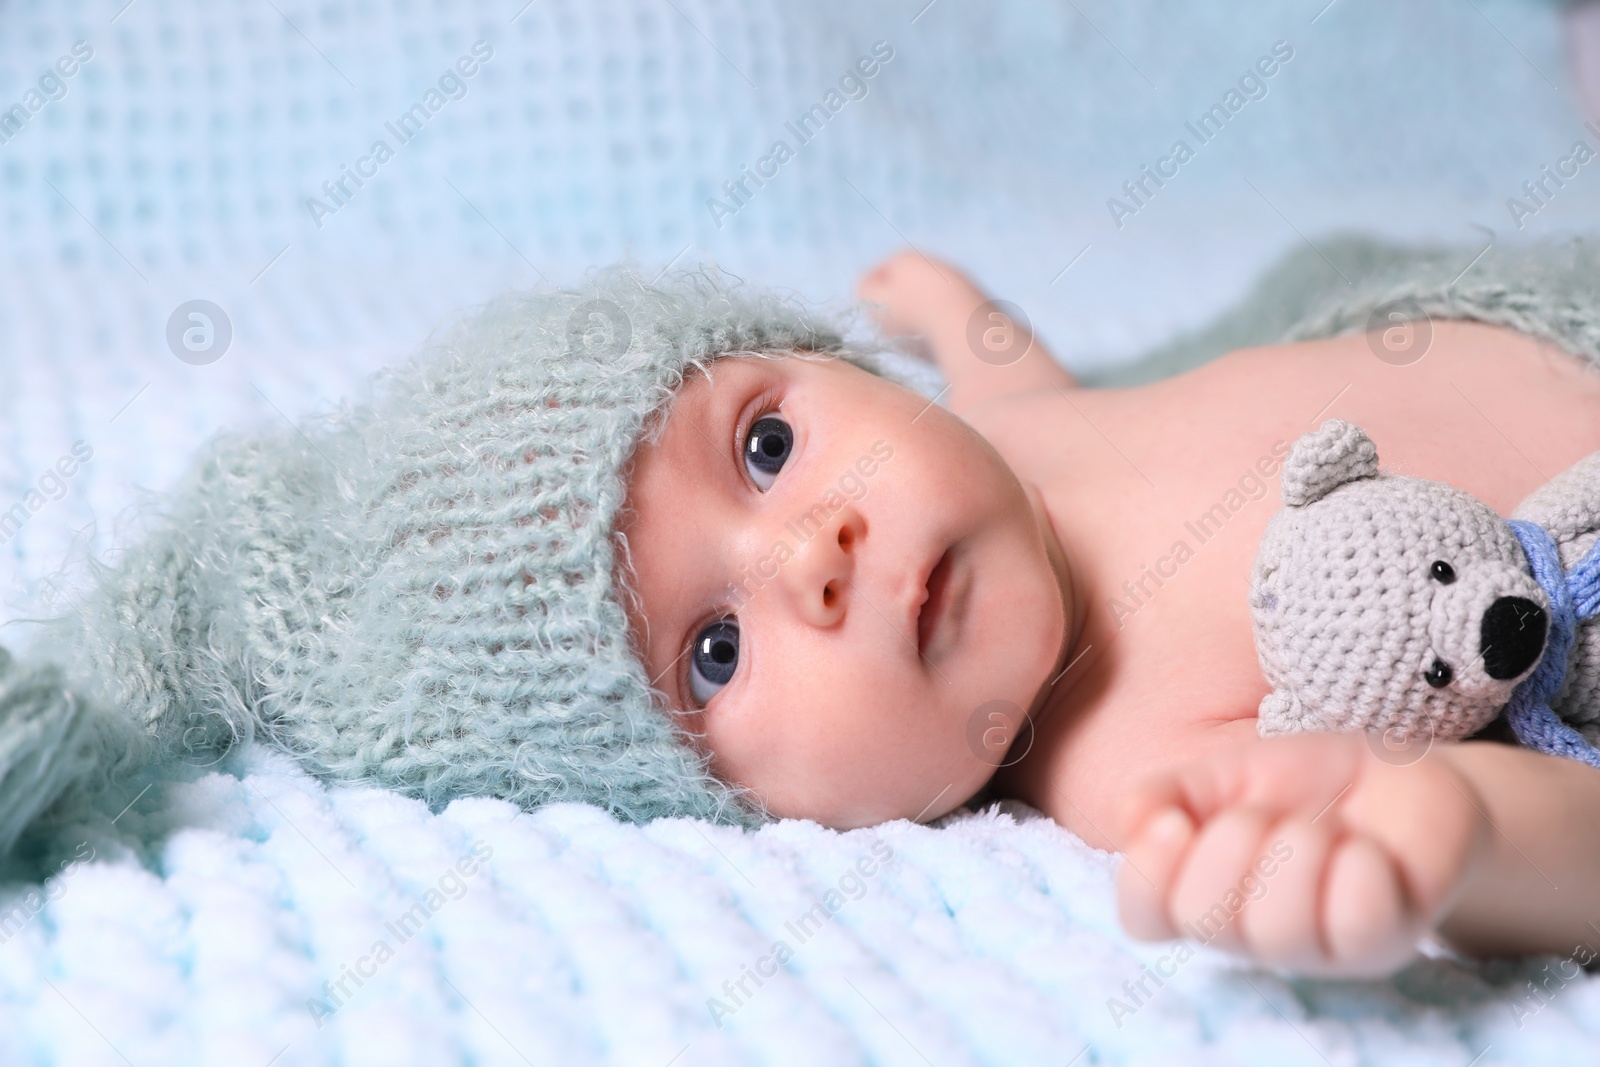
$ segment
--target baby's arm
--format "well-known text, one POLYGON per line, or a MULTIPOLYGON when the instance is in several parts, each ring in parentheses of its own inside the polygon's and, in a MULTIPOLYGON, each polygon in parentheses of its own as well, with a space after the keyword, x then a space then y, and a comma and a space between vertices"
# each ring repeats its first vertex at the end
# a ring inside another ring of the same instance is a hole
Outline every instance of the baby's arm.
POLYGON ((1123 811, 1127 861, 1118 878, 1123 921, 1136 937, 1194 937, 1302 972, 1353 976, 1387 974, 1410 960, 1417 938, 1431 929, 1462 951, 1479 954, 1569 952, 1596 932, 1588 925, 1600 912, 1600 773, 1572 761, 1489 742, 1440 745, 1412 764, 1398 765, 1379 757, 1360 734, 1309 734, 1248 742, 1197 760, 1135 789, 1123 811))
POLYGON ((1445 746, 1445 753, 1476 790, 1489 831, 1476 868, 1469 871, 1461 896, 1438 929, 1443 938, 1461 951, 1477 955, 1543 952, 1572 953, 1579 943, 1600 944, 1600 932, 1593 924, 1600 920, 1600 772, 1578 761, 1487 742, 1445 746))
POLYGON ((1076 386, 1073 378, 1027 328, 988 304, 989 298, 955 267, 908 250, 897 254, 865 274, 856 287, 858 298, 879 305, 878 318, 887 335, 920 339, 951 384, 948 405, 959 415, 992 398, 1056 386, 1067 390, 1076 386))

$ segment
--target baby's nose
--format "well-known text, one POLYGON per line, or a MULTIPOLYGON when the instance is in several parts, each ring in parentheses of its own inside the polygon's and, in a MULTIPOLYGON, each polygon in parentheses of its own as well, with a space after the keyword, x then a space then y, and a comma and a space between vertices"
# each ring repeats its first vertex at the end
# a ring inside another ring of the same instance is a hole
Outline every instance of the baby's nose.
POLYGON ((1544 648, 1548 622, 1546 611, 1531 600, 1515 596, 1503 596, 1494 600, 1485 612, 1480 626, 1480 646, 1486 675, 1497 680, 1507 680, 1522 674, 1538 660, 1544 648))
POLYGON ((804 619, 815 626, 833 626, 843 617, 848 591, 853 591, 856 555, 866 536, 866 520, 853 504, 847 503, 831 514, 822 504, 797 522, 790 521, 784 529, 798 541, 791 563, 781 567, 779 581, 804 619))

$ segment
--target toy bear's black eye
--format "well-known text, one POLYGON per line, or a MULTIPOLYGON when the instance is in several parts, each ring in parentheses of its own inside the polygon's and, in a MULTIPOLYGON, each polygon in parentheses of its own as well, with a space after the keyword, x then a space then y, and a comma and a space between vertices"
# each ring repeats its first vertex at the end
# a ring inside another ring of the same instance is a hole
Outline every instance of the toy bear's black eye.
POLYGON ((1442 560, 1436 560, 1431 564, 1430 573, 1432 578, 1442 584, 1452 584, 1456 579, 1456 575, 1452 565, 1442 560))
POLYGON ((1428 670, 1424 672, 1424 678, 1428 685, 1436 689, 1448 686, 1453 678, 1453 670, 1450 665, 1441 660, 1436 658, 1428 670))

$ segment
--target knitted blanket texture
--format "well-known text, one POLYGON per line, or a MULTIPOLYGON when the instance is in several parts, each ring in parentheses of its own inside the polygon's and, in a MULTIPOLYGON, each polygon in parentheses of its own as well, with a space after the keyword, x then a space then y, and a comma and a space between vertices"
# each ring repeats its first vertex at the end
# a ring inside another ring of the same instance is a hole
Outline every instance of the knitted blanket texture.
MULTIPOLYGON (((359 406, 284 434, 228 439, 209 449, 161 516, 59 624, 78 649, 67 666, 9 664, 0 670, 0 818, 25 821, 74 783, 4 863, 14 878, 43 885, 7 899, 0 983, 23 1009, 0 1043, 8 1059, 162 1062, 720 1062, 1235 1062, 1241 1053, 1269 1063, 1548 1062, 1600 1044, 1589 1021, 1600 992, 1570 960, 1470 966, 1426 959, 1384 983, 1327 983, 1287 979, 1208 951, 1127 943, 1111 909, 1112 862, 1044 818, 957 811, 938 830, 900 822, 844 835, 792 820, 748 830, 674 818, 631 827, 588 805, 550 804, 519 820, 520 810, 566 789, 558 753, 514 753, 553 736, 583 747, 636 728, 645 742, 607 793, 618 812, 682 762, 652 717, 618 718, 610 693, 642 694, 644 683, 615 646, 550 621, 507 553, 537 543, 555 557, 609 528, 591 512, 560 537, 516 500, 474 480, 492 471, 522 491, 564 501, 563 488, 532 477, 515 436, 539 424, 524 410, 577 395, 570 384, 532 388, 516 361, 474 371, 472 338, 447 334, 439 363, 409 362, 359 406), (509 706, 518 694, 573 691, 594 717, 544 723, 509 706), (526 665, 535 633, 557 669, 526 681, 495 672, 496 641, 526 665), (439 888, 474 847, 493 851, 455 899, 439 888), (862 888, 846 879, 876 840, 895 854, 862 888), (761 986, 747 978, 788 938, 798 955, 761 986), (391 789, 321 785, 305 772, 364 776, 391 789), (479 644, 463 634, 472 603, 490 604, 479 644), (452 790, 502 790, 513 803, 467 796, 430 813, 452 790), (424 416, 409 431, 393 418, 402 410, 424 416), (592 689, 560 670, 581 662, 592 689), (274 744, 228 745, 251 731, 274 744), (173 765, 185 754, 215 770, 173 765)), ((1489 321, 1513 308, 1522 325, 1594 360, 1600 274, 1591 251, 1569 248, 1564 285, 1539 290, 1515 258, 1485 259, 1451 288, 1471 254, 1432 253, 1407 284, 1402 251, 1352 243, 1334 250, 1352 285, 1311 255, 1290 256, 1222 326, 1260 341, 1361 328, 1372 306, 1407 295, 1489 321), (1284 302, 1315 310, 1303 323, 1280 324, 1284 302), (1358 273, 1348 251, 1388 267, 1358 273)), ((579 298, 508 298, 483 335, 515 350, 565 337, 579 298), (533 340, 508 322, 527 301, 540 308, 533 340)), ((690 355, 758 341, 825 343, 797 326, 784 333, 659 331, 665 350, 690 355)), ((1157 355, 1169 365, 1213 355, 1220 328, 1157 355)), ((634 383, 669 390, 675 376, 641 355, 634 383)), ((631 400, 600 410, 616 433, 637 425, 631 400)), ((599 440, 565 476, 581 486, 606 446, 599 440)), ((598 565, 573 580, 610 581, 598 565)))
MULTIPOLYGON (((575 555, 601 523, 499 525, 521 500, 491 481, 556 496, 473 404, 404 393, 430 375, 396 368, 392 403, 358 415, 391 387, 361 384, 463 308, 630 256, 655 270, 713 263, 753 283, 828 301, 905 242, 950 261, 1030 315, 1035 332, 1087 381, 1147 381, 1295 330, 1358 331, 1386 294, 1425 282, 1431 314, 1491 315, 1589 356, 1600 276, 1570 271, 1535 282, 1511 243, 1595 230, 1600 190, 1592 160, 1530 219, 1508 216, 1505 201, 1584 136, 1564 22, 1587 6, 1539 0, 1194 4, 1173 0, 1003 3, 564 0, 419 3, 16 0, 0 8, 0 110, 43 96, 42 107, 0 144, 0 506, 41 504, 19 529, 0 518, 1 645, 0 856, 0 1065, 327 1067, 422 1065, 1199 1065, 1483 1067, 1600 1062, 1600 985, 1579 956, 1479 963, 1426 957, 1385 981, 1306 981, 1194 944, 1133 942, 1115 914, 1117 859, 1015 802, 842 833, 808 822, 645 818, 690 763, 662 736, 638 675, 584 624, 559 627, 536 607, 565 577, 497 591, 467 584, 515 575, 508 553, 558 541, 575 555), (1185 130, 1281 37, 1296 57, 1205 146, 1185 130), (192 365, 164 334, 178 305, 201 297, 227 312, 233 342, 212 364, 192 365), (495 54, 406 145, 386 129, 481 39, 495 54), (1178 137, 1200 151, 1119 227, 1106 206, 1178 137), (399 151, 329 216, 311 212, 379 136, 399 151), (780 139, 800 151, 728 216, 710 210, 780 139), (642 726, 637 757, 591 773, 534 753, 549 739, 597 759, 642 726), (550 677, 494 673, 535 653, 468 641, 469 629, 548 642, 550 677), (833 91, 852 99, 805 145, 786 128, 833 91), (1333 236, 1353 228, 1397 241, 1448 242, 1410 279, 1412 252, 1333 236), (1219 315, 1287 248, 1250 300, 1141 365, 1125 361, 1219 315), (94 456, 54 495, 40 478, 79 440, 94 456), (55 93, 34 91, 80 38, 95 52, 55 93), (386 418, 424 411, 456 447, 414 439, 386 418), (507 703, 535 690, 576 695, 537 714, 507 703), (881 39, 896 58, 858 83, 856 62, 881 39), (403 570, 450 566, 446 600, 403 570), (328 772, 335 763, 409 782, 390 789, 328 772), (349 745, 316 725, 326 713, 355 729, 349 745), (562 672, 581 657, 594 690, 562 672)), ((539 313, 536 347, 609 349, 617 324, 583 294, 539 313)), ((465 384, 466 344, 434 351, 439 375, 465 384)), ((615 483, 579 468, 571 492, 604 491, 615 483)), ((714 810, 723 797, 690 786, 688 810, 714 810)), ((546 407, 549 434, 586 430, 546 407)), ((628 324, 636 343, 651 346, 648 313, 628 324)), ((506 385, 508 406, 540 393, 506 385)))

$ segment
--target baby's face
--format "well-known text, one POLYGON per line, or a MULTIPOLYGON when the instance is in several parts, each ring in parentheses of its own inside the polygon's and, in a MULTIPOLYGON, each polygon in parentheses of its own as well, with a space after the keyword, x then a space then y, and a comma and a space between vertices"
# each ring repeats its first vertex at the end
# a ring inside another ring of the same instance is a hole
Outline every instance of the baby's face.
POLYGON ((674 400, 659 440, 640 444, 622 523, 640 602, 629 607, 635 642, 655 687, 666 694, 721 779, 756 789, 773 813, 846 829, 896 818, 936 818, 971 797, 991 776, 1000 758, 983 744, 996 707, 1005 708, 1013 738, 1060 658, 1067 630, 1063 580, 1047 551, 1048 519, 997 452, 964 422, 914 393, 841 360, 726 358, 687 381, 674 400))

